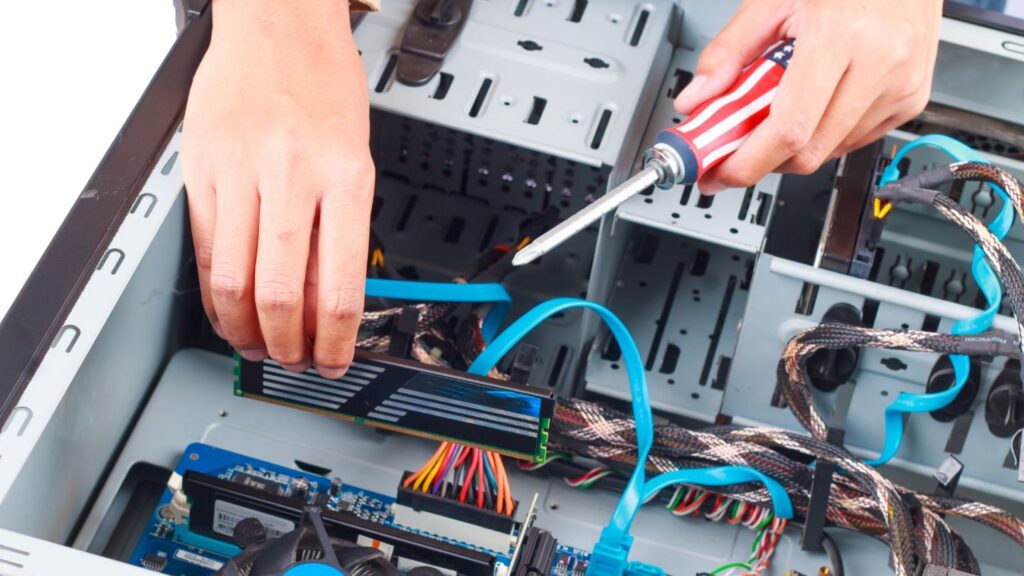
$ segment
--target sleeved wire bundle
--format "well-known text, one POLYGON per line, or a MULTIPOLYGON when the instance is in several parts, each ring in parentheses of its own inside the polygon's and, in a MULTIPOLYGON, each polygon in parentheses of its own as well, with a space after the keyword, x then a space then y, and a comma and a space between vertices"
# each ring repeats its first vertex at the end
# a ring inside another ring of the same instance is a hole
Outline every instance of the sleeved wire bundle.
MULTIPOLYGON (((786 430, 762 427, 719 426, 696 431, 673 424, 660 424, 655 427, 655 439, 647 462, 651 472, 725 465, 748 466, 778 480, 790 494, 798 519, 807 513, 810 495, 809 490, 815 461, 832 461, 844 473, 836 475, 826 510, 827 519, 833 525, 879 538, 892 546, 895 572, 900 575, 914 574, 919 561, 978 574, 978 565, 968 546, 946 523, 944 516, 965 518, 999 530, 1024 548, 1024 522, 999 508, 959 498, 923 495, 896 486, 842 447, 786 430)), ((628 415, 589 401, 565 399, 558 406, 552 430, 552 443, 564 452, 577 454, 621 470, 629 470, 636 462, 634 422, 628 415)), ((766 506, 771 505, 766 491, 758 484, 741 484, 716 488, 716 492, 735 500, 766 506)))

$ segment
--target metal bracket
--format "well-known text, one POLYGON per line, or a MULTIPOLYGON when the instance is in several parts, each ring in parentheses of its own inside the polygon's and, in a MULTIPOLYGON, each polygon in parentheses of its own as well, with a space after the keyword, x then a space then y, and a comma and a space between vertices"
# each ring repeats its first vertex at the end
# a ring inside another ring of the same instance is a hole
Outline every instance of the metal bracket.
POLYGON ((417 4, 412 16, 405 30, 397 60, 396 77, 400 83, 410 86, 421 86, 429 82, 440 70, 445 58, 464 28, 473 0, 420 0, 417 4))

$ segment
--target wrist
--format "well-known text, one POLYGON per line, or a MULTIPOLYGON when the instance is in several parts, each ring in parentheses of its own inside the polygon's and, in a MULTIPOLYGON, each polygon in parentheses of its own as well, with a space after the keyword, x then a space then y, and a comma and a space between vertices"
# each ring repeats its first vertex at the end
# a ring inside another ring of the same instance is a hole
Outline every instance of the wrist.
POLYGON ((349 4, 347 0, 306 0, 292 1, 270 0, 213 0, 213 38, 233 37, 233 41, 247 39, 251 42, 255 38, 273 44, 279 40, 290 42, 301 40, 319 40, 352 36, 349 24, 349 4))

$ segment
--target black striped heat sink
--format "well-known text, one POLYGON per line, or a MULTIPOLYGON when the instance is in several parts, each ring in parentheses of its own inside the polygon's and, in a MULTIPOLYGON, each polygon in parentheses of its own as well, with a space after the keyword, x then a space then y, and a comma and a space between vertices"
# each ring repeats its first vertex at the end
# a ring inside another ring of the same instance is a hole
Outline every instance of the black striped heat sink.
POLYGON ((325 379, 312 369, 302 373, 289 372, 272 360, 256 363, 237 358, 235 394, 295 407, 398 432, 484 448, 518 458, 540 461, 545 457, 549 426, 555 403, 553 393, 536 388, 480 377, 377 354, 357 352, 353 365, 341 379, 333 380, 325 379))

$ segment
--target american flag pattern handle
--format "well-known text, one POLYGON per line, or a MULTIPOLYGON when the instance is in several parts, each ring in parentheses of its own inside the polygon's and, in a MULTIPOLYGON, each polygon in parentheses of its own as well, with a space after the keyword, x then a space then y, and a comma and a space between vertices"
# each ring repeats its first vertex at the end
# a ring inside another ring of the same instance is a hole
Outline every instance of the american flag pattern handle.
POLYGON ((683 177, 679 183, 694 183, 708 170, 726 158, 740 146, 754 129, 767 117, 779 83, 792 55, 794 44, 792 40, 778 42, 770 48, 756 61, 746 68, 733 85, 723 94, 701 105, 682 123, 661 132, 657 138, 657 143, 669 146, 679 154, 683 164, 683 177))

